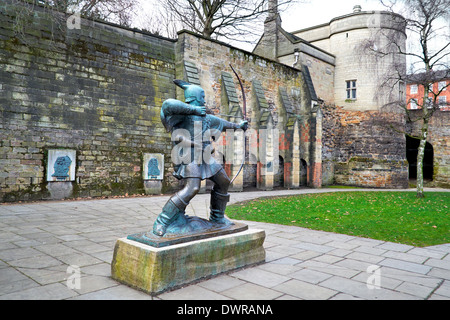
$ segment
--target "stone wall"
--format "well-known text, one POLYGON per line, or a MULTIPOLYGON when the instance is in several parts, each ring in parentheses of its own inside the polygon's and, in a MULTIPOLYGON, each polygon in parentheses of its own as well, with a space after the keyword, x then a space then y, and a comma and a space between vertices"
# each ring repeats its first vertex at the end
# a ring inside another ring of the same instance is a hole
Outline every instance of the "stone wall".
MULTIPOLYGON (((438 187, 450 188, 450 112, 439 110, 435 112, 430 120, 429 125, 427 142, 431 144, 433 148, 433 180, 431 184, 438 187)), ((422 123, 420 120, 409 124, 409 133, 417 136, 420 134, 422 123)), ((420 110, 410 110, 410 112, 414 118, 418 117, 423 112, 420 110)))
MULTIPOLYGON (((0 7, 0 111, 1 115, 0 132, 0 198, 5 201, 52 198, 46 175, 47 154, 50 149, 71 149, 76 151, 76 178, 72 183, 72 197, 86 197, 142 193, 144 189, 142 178, 142 157, 145 152, 163 153, 166 157, 170 156, 170 139, 162 127, 159 112, 162 101, 174 95, 175 91, 172 81, 175 76, 174 41, 157 37, 107 24, 83 20, 79 29, 64 28, 51 30, 53 17, 37 10, 21 34, 14 32, 17 9, 4 2, 0 7)), ((171 189, 172 180, 165 178, 163 190, 171 189)), ((166 177, 170 176, 170 163, 166 161, 166 177)))
POLYGON ((408 188, 408 164, 405 156, 406 144, 404 135, 392 129, 390 124, 401 130, 405 127, 404 121, 400 115, 375 111, 352 111, 339 107, 323 107, 324 114, 323 137, 323 158, 324 184, 335 184, 371 187, 394 188, 408 188))
MULTIPOLYGON (((231 73, 230 64, 235 68, 242 79, 246 96, 250 126, 256 130, 270 126, 280 131, 280 137, 290 137, 272 141, 273 146, 284 145, 280 150, 284 171, 284 182, 298 181, 287 187, 297 186, 300 179, 300 158, 312 168, 312 162, 320 160, 320 153, 313 150, 310 135, 313 129, 309 124, 311 100, 301 71, 215 41, 211 41, 187 32, 180 32, 178 41, 167 39, 110 24, 81 19, 80 28, 54 27, 53 17, 38 10, 29 18, 24 29, 18 34, 15 22, 18 8, 4 2, 0 6, 0 138, 0 197, 2 202, 9 201, 143 194, 150 189, 162 192, 172 192, 181 186, 172 175, 171 141, 160 120, 160 107, 165 99, 176 97, 182 100, 183 94, 173 83, 174 78, 197 82, 205 89, 207 106, 216 113, 233 114, 232 121, 240 121, 238 110, 242 103, 239 85, 233 74, 237 103, 225 97, 224 72, 231 73), (68 150, 75 173, 62 182, 48 174, 49 157, 68 150), (143 164, 150 154, 164 155, 162 186, 148 185, 143 179, 144 173, 150 170, 143 164), (288 109, 284 100, 290 100, 288 109), (280 91, 286 92, 282 100, 280 91), (257 87, 261 89, 257 98, 257 87)), ((256 186, 267 190, 273 187, 273 176, 266 181, 261 172, 268 169, 257 159, 253 163, 247 146, 245 174, 241 180, 241 188, 256 186)), ((320 186, 320 170, 314 170, 315 186, 320 186)), ((235 166, 228 168, 232 174, 237 170, 235 166)), ((257 151, 260 142, 255 139, 257 151)))
MULTIPOLYGON (((267 127, 261 120, 266 114, 273 122, 273 127, 278 130, 280 140, 278 144, 279 148, 279 154, 282 158, 284 167, 289 169, 285 170, 284 182, 286 187, 293 187, 287 182, 293 182, 289 175, 296 170, 299 174, 299 168, 292 167, 294 148, 294 138, 293 133, 295 125, 299 126, 302 133, 306 138, 302 140, 298 139, 296 147, 300 149, 300 158, 305 159, 308 163, 316 161, 311 155, 310 138, 311 132, 308 125, 301 126, 299 122, 291 123, 293 115, 301 116, 303 123, 308 124, 311 120, 311 102, 302 71, 256 55, 251 53, 236 49, 224 43, 214 42, 189 32, 184 31, 179 33, 179 38, 177 44, 177 77, 184 77, 186 63, 192 66, 196 66, 200 83, 205 90, 207 106, 218 114, 229 114, 232 108, 224 98, 222 75, 227 72, 232 74, 233 79, 242 112, 242 96, 238 81, 232 71, 230 65, 232 65, 242 80, 247 103, 247 115, 251 130, 258 131, 267 127), (279 89, 283 88, 290 103, 289 107, 284 106, 279 89), (288 141, 284 141, 284 137, 289 137, 288 141)), ((244 186, 268 189, 273 188, 273 182, 263 182, 257 180, 263 176, 259 175, 261 167, 255 166, 259 160, 257 154, 251 154, 247 143, 246 163, 243 179, 244 186)), ((242 118, 232 118, 233 121, 239 122, 242 118)), ((308 184, 313 185, 312 179, 308 184)), ((177 93, 181 97, 181 90, 177 93)), ((320 181, 320 174, 316 175, 320 181)))

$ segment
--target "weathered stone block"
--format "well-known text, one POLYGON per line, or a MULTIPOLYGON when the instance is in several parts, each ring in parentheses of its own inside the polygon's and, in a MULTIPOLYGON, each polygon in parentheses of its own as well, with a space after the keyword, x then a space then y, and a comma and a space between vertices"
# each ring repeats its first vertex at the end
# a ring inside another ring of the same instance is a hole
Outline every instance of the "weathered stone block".
POLYGON ((146 194, 153 195, 157 195, 162 193, 162 180, 144 180, 144 189, 146 194))
POLYGON ((47 187, 47 189, 50 195, 49 199, 54 200, 59 200, 71 197, 73 192, 73 187, 72 182, 68 181, 62 181, 60 182, 48 182, 47 187))
POLYGON ((266 232, 254 229, 232 234, 160 248, 150 246, 124 238, 118 239, 116 243, 111 268, 111 274, 113 279, 150 294, 157 294, 204 278, 208 278, 219 274, 246 266, 258 264, 265 261, 265 251, 263 247, 266 232))

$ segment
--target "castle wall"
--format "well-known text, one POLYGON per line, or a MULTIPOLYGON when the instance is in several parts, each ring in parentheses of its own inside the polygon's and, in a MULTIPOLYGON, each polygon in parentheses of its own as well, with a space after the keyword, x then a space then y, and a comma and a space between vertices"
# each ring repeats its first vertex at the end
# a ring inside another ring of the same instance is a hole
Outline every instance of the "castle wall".
MULTIPOLYGON (((438 110, 433 115, 429 123, 429 132, 427 140, 433 147, 433 180, 431 184, 438 187, 450 188, 450 112, 446 111, 438 110)), ((409 124, 409 133, 418 136, 421 131, 422 121, 416 121, 409 124)), ((420 117, 422 110, 410 110, 410 112, 414 118, 420 117)))
MULTIPOLYGON (((267 130, 267 125, 261 122, 263 117, 268 116, 273 120, 273 128, 277 130, 277 140, 275 144, 278 149, 277 154, 283 158, 283 165, 291 169, 285 170, 283 180, 288 187, 293 187, 289 183, 292 169, 299 173, 299 163, 297 158, 296 166, 292 166, 293 159, 293 132, 288 132, 286 112, 283 108, 280 98, 280 87, 285 89, 294 109, 289 111, 302 116, 304 124, 309 122, 311 102, 306 93, 306 85, 301 71, 291 67, 244 51, 238 50, 224 43, 210 41, 192 33, 184 31, 179 34, 177 49, 177 77, 183 76, 183 63, 187 62, 197 67, 201 86, 205 89, 206 101, 209 108, 220 114, 226 113, 230 108, 224 105, 223 94, 222 73, 227 72, 232 74, 239 99, 242 113, 242 96, 238 81, 232 71, 230 65, 236 70, 242 80, 247 103, 247 115, 251 130, 255 130, 259 137, 260 130, 267 130)), ((251 142, 248 136, 246 159, 243 178, 244 187, 256 187, 267 190, 272 189, 277 182, 273 179, 277 172, 261 173, 264 167, 260 162, 259 155, 252 153, 250 149, 259 151, 260 145, 255 148, 250 148, 251 142)), ((302 129, 304 139, 300 140, 297 146, 300 150, 300 157, 309 163, 315 160, 310 156, 311 152, 310 144, 311 138, 310 132, 305 124, 302 129)), ((242 119, 233 118, 237 123, 242 119)), ((309 182, 313 186, 312 176, 309 182)), ((317 179, 320 180, 320 174, 317 179)))
MULTIPOLYGON (((106 24, 83 20, 79 29, 52 29, 53 18, 37 10, 27 24, 22 35, 18 35, 13 31, 18 9, 6 3, 1 4, 0 45, 0 94, 1 98, 0 153, 0 196, 3 201, 52 198, 46 170, 49 149, 68 149, 76 151, 76 178, 70 183, 71 197, 86 197, 144 193, 142 177, 142 157, 145 152, 163 153, 168 158, 170 138, 166 133, 159 118, 159 112, 162 101, 174 95, 175 91, 171 81, 175 78, 174 42, 106 24)), ((171 189, 171 181, 165 179, 164 189, 171 189)), ((166 176, 170 176, 168 163, 166 161, 166 176)))
POLYGON ((329 52, 337 57, 333 72, 335 82, 328 82, 328 89, 334 97, 333 103, 326 102, 322 107, 324 114, 322 146, 323 154, 323 184, 338 184, 377 187, 408 187, 408 168, 405 157, 405 139, 403 135, 391 130, 389 124, 394 118, 401 131, 405 124, 398 114, 381 112, 382 106, 404 95, 405 89, 395 85, 388 92, 380 91, 380 84, 391 72, 395 72, 394 66, 405 68, 403 58, 399 56, 389 61, 368 53, 378 48, 384 50, 390 47, 386 35, 396 34, 400 46, 406 38, 402 30, 402 17, 384 12, 372 11, 364 12, 357 11, 353 13, 333 19, 329 23, 297 31, 293 35, 311 42, 311 44, 329 52), (356 81, 356 99, 347 95, 347 81, 356 81), (373 47, 368 50, 367 45, 373 40, 373 47))
POLYGON ((390 123, 397 128, 404 125, 404 120, 400 114, 382 113, 375 111, 355 111, 347 110, 341 107, 324 106, 323 143, 323 170, 324 184, 332 184, 349 185, 367 187, 392 188, 408 188, 408 164, 405 157, 406 144, 404 135, 392 129, 390 123))
POLYGON ((348 110, 361 111, 378 110, 381 106, 391 102, 392 98, 397 99, 400 91, 405 89, 394 83, 390 96, 386 92, 380 93, 380 85, 383 81, 396 72, 394 66, 406 69, 404 57, 399 55, 393 56, 393 60, 382 59, 371 53, 378 49, 383 51, 390 50, 394 52, 398 48, 389 46, 394 34, 398 45, 405 47, 406 36, 404 32, 403 18, 398 15, 393 15, 387 12, 373 11, 362 12, 358 11, 350 14, 332 19, 329 24, 325 24, 293 32, 295 36, 302 38, 314 45, 336 56, 336 60, 334 72, 334 99, 333 103, 343 107, 348 110), (356 99, 347 96, 347 83, 351 80, 356 80, 356 86, 357 92, 356 99), (369 49, 367 45, 372 41, 375 46, 369 49))
MULTIPOLYGON (((171 158, 172 143, 160 120, 160 107, 165 99, 177 97, 182 99, 182 92, 172 83, 175 78, 188 80, 184 68, 186 63, 192 63, 198 70, 200 84, 205 88, 208 107, 217 112, 229 111, 231 106, 223 107, 224 92, 222 80, 222 71, 230 72, 230 63, 234 66, 244 83, 251 126, 256 129, 262 126, 262 115, 270 115, 275 127, 283 131, 287 120, 286 116, 280 116, 279 87, 284 87, 293 101, 298 114, 304 114, 302 128, 309 128, 310 106, 301 72, 297 70, 217 42, 207 40, 189 33, 181 32, 178 42, 110 24, 81 19, 80 28, 66 28, 65 24, 52 30, 54 18, 37 10, 27 23, 23 33, 17 34, 14 25, 18 8, 4 2, 0 7, 0 111, 1 115, 0 130, 0 201, 10 201, 143 194, 153 187, 158 192, 172 192, 181 186, 174 177, 171 158), (143 179, 147 168, 143 161, 150 155, 164 164, 159 187, 149 186, 143 179), (69 159, 70 175, 61 179, 50 172, 49 159, 67 151, 68 156, 59 158, 69 159), (255 80, 260 82, 268 106, 261 106, 256 103, 255 80)), ((285 147, 281 152, 288 177, 294 172, 300 173, 300 168, 292 168, 293 135, 285 135, 291 138, 281 142, 285 147)), ((302 139, 296 139, 301 159, 312 162, 309 131, 301 130, 302 139)), ((247 164, 245 180, 256 185, 257 164, 247 164)), ((263 188, 273 188, 273 178, 263 182, 263 188)), ((237 89, 240 102, 242 97, 237 89)), ((277 146, 280 140, 272 145, 277 146)))
POLYGON ((324 24, 304 29, 292 32, 296 36, 307 41, 324 50, 328 52, 331 52, 330 44, 329 40, 330 34, 330 25, 328 24, 324 24))
MULTIPOLYGON (((316 38, 317 42, 313 47, 302 41, 290 41, 285 33, 280 33, 279 62, 183 31, 175 41, 105 23, 81 20, 80 28, 52 28, 52 18, 37 10, 21 34, 15 29, 16 9, 5 2, 0 7, 0 114, 0 198, 4 201, 89 197, 148 193, 149 187, 143 179, 149 154, 164 157, 161 180, 156 192, 172 192, 181 186, 172 175, 170 136, 162 126, 159 115, 162 102, 169 98, 183 99, 183 92, 172 83, 174 79, 194 80, 205 89, 207 106, 215 113, 229 115, 228 120, 238 122, 242 119, 242 96, 238 82, 229 65, 234 67, 242 80, 247 101, 247 115, 253 135, 247 135, 246 166, 233 187, 235 191, 255 187, 266 190, 281 186, 293 188, 306 184, 315 187, 334 183, 370 187, 407 188, 408 166, 405 157, 405 136, 389 128, 389 123, 405 127, 404 119, 398 114, 378 111, 381 102, 372 97, 375 85, 371 78, 381 70, 374 68, 372 60, 357 60, 352 49, 367 36, 368 28, 346 30, 350 26, 341 23, 330 31, 330 43, 335 42, 336 57, 319 49, 323 34, 329 30, 322 26, 317 34, 310 30, 311 39, 316 38), (56 181, 48 172, 49 159, 68 149, 73 169, 65 182, 56 181), (294 48, 299 50, 299 65, 308 65, 318 98, 324 100, 318 111, 312 106, 304 74, 295 65, 294 48), (347 72, 358 76, 358 98, 354 101, 341 101, 347 72), (271 129, 276 131, 277 138, 262 146, 260 130, 271 129), (271 156, 281 167, 274 168, 261 161, 260 149, 271 156)), ((429 141, 434 146, 434 184, 448 187, 449 175, 448 114, 442 111, 431 121, 429 141)), ((240 164, 224 166, 231 177, 237 172, 240 164)), ((243 143, 236 140, 235 156, 238 157, 243 143)))

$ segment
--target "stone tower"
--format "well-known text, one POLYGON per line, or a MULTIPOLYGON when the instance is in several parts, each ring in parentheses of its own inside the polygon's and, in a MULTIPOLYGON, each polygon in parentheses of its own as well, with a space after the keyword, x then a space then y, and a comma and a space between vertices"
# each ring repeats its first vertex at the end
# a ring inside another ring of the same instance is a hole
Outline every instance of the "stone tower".
MULTIPOLYGON (((403 25, 404 20, 401 16, 381 11, 361 11, 361 6, 355 6, 352 14, 332 19, 329 24, 329 47, 330 53, 336 56, 334 83, 335 104, 342 106, 346 109, 362 111, 371 110, 379 110, 381 106, 391 102, 385 97, 379 95, 380 84, 385 78, 390 77, 389 73, 398 71, 404 74, 406 70, 405 57, 394 53, 399 50, 395 46, 388 48, 389 42, 394 38, 403 49, 406 45, 406 36, 403 25), (374 54, 378 49, 393 54, 389 61, 374 54)), ((392 89, 397 93, 393 98, 398 99, 401 92, 405 93, 405 89, 398 87, 392 89)), ((322 45, 315 39, 309 39, 312 44, 322 45)), ((301 32, 296 35, 301 37, 301 32)))

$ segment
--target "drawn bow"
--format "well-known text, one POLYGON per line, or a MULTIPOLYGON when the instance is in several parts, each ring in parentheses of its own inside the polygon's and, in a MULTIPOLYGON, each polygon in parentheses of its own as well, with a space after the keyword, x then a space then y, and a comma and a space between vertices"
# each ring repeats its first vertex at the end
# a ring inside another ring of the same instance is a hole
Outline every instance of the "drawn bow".
MULTIPOLYGON (((247 120, 246 109, 246 98, 244 88, 241 80, 239 76, 231 64, 230 65, 230 66, 232 70, 239 82, 242 94, 243 100, 243 120, 247 120)), ((244 134, 244 145, 243 160, 241 165, 238 171, 235 176, 234 176, 230 182, 230 184, 232 184, 242 170, 245 162, 246 140, 245 135, 244 134)))

